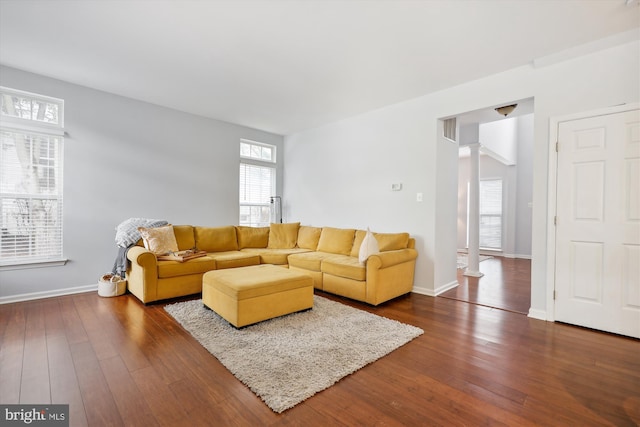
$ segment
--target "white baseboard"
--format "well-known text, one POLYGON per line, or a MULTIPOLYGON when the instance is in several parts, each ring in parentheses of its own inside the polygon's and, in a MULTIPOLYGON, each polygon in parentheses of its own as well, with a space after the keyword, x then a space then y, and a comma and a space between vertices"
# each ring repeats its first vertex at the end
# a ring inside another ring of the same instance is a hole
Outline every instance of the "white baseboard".
POLYGON ((458 286, 459 286, 459 283, 455 280, 439 287, 438 287, 435 292, 437 296, 445 292, 458 286))
POLYGON ((457 281, 453 281, 437 288, 435 291, 427 288, 414 286, 413 291, 415 293, 434 297, 443 293, 460 285, 457 281))
POLYGON ((47 298, 88 292, 97 291, 98 285, 97 283, 91 285, 47 291, 15 295, 4 297, 0 297, 0 304, 6 304, 25 301, 47 298))
POLYGON ((502 256, 506 258, 526 259, 532 260, 532 256, 531 255, 519 254, 503 254, 502 256))
MULTIPOLYGON (((533 255, 527 254, 509 254, 498 251, 480 250, 478 255, 493 256, 502 257, 506 258, 527 259, 531 260, 533 255)), ((465 249, 458 249, 457 253, 467 254, 469 250, 465 249)))
POLYGON ((434 297, 436 296, 435 292, 427 288, 414 286, 412 290, 413 293, 434 297))
POLYGON ((529 310, 528 317, 535 319, 546 321, 547 319, 547 314, 545 310, 542 310, 530 308, 529 310))

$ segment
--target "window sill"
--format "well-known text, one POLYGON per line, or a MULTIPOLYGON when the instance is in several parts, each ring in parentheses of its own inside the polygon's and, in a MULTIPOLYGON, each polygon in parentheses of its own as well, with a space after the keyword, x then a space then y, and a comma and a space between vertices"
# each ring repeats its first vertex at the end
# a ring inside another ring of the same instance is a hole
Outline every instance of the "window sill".
POLYGON ((25 269, 40 268, 50 267, 65 266, 69 259, 61 259, 59 260, 40 261, 34 262, 28 262, 16 264, 8 264, 0 265, 0 271, 15 270, 25 269))

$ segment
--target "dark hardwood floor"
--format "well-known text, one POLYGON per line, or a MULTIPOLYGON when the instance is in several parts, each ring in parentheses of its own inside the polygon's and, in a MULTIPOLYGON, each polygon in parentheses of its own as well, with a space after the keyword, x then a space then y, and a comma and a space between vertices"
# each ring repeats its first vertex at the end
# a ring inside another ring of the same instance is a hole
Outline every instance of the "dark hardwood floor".
POLYGON ((484 276, 480 278, 464 276, 464 269, 457 269, 457 280, 460 285, 438 296, 448 298, 524 314, 528 314, 531 301, 531 260, 499 257, 494 257, 480 262, 479 267, 484 276))
POLYGON ((131 294, 115 298, 99 298, 95 292, 0 306, 0 403, 69 403, 72 426, 196 426, 219 425, 258 426, 287 425, 383 425, 476 426, 481 425, 634 426, 640 424, 640 341, 576 327, 531 319, 524 315, 448 299, 413 294, 373 307, 325 294, 321 295, 365 310, 423 328, 425 334, 284 413, 274 413, 175 322, 163 309, 164 303, 144 307, 131 294))

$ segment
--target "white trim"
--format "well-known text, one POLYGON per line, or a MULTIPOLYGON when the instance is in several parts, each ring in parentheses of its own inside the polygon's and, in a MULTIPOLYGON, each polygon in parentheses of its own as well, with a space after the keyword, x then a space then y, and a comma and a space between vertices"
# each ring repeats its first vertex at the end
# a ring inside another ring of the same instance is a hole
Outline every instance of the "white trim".
POLYGON ((414 286, 412 290, 413 293, 434 297, 436 296, 436 293, 427 288, 422 287, 418 287, 414 286))
POLYGON ((455 280, 440 286, 435 290, 435 295, 439 295, 445 292, 458 286, 459 286, 459 283, 455 280))
POLYGON ((532 259, 532 255, 528 254, 509 254, 503 253, 501 256, 505 258, 509 258, 511 259, 515 258, 516 259, 527 259, 531 260, 532 259))
POLYGON ((58 126, 54 126, 43 124, 34 125, 30 122, 19 121, 10 120, 10 117, 4 116, 0 122, 0 127, 3 131, 14 132, 17 130, 32 134, 36 134, 46 136, 51 136, 51 135, 64 137, 65 133, 64 129, 58 126))
POLYGON ((487 155, 488 156, 503 164, 508 166, 512 166, 516 164, 514 161, 511 161, 500 155, 494 151, 486 147, 481 145, 480 150, 481 154, 487 155))
POLYGON ((65 266, 69 259, 59 259, 61 260, 37 261, 30 261, 23 263, 19 263, 0 265, 0 271, 15 270, 25 269, 40 268, 50 267, 65 266))
MULTIPOLYGON (((557 194, 556 190, 557 182, 557 157, 556 146, 558 135, 559 125, 564 122, 605 115, 631 111, 640 108, 640 103, 630 103, 600 109, 560 116, 550 117, 549 136, 548 183, 547 194, 547 260, 546 283, 546 320, 551 321, 555 321, 555 302, 553 298, 553 293, 555 289, 555 270, 556 248, 556 240, 554 219, 557 212, 557 194)), ((533 311, 538 315, 544 311, 530 309, 530 317, 539 318, 532 315, 533 311)))
POLYGON ((414 286, 412 292, 423 295, 434 297, 439 295, 449 290, 459 286, 459 284, 456 280, 443 285, 438 287, 435 291, 433 291, 427 288, 414 286))
POLYGON ((31 92, 11 88, 4 86, 0 86, 0 92, 16 94, 16 95, 28 97, 41 100, 48 102, 60 104, 64 103, 63 99, 39 94, 31 92))
POLYGON ((547 321, 547 312, 543 310, 541 310, 530 308, 529 310, 528 317, 539 320, 546 321, 547 321))
POLYGON ((33 300, 81 293, 97 291, 98 287, 98 283, 95 284, 55 290, 14 295, 5 297, 0 297, 0 305, 33 300))
POLYGON ((552 65, 575 58, 635 41, 640 39, 640 30, 636 28, 634 29, 619 33, 597 40, 572 47, 556 53, 534 59, 532 62, 533 68, 540 68, 552 65))
POLYGON ((466 268, 462 275, 470 277, 475 277, 479 278, 484 276, 484 273, 483 273, 479 271, 475 271, 467 269, 466 268))

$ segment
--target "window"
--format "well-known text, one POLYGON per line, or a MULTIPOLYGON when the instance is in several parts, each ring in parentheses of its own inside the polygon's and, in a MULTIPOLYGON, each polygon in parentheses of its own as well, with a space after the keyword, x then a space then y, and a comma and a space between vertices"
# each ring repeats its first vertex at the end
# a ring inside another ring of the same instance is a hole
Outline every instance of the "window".
POLYGON ((454 142, 456 141, 456 119, 455 117, 453 118, 447 119, 443 121, 443 136, 448 139, 454 142))
POLYGON ((56 99, 0 87, 1 104, 0 117, 0 266, 62 261, 62 250, 63 130, 63 100, 56 99))
POLYGON ((275 163, 275 147, 270 145, 249 141, 245 140, 241 140, 240 147, 241 148, 240 152, 241 158, 247 159, 251 159, 263 162, 268 162, 275 163))
POLYGON ((502 250, 502 180, 481 180, 479 190, 479 206, 480 222, 479 227, 480 235, 479 246, 482 248, 502 250))
POLYGON ((240 213, 239 224, 246 226, 268 226, 272 222, 271 213, 272 204, 270 202, 271 197, 275 196, 276 182, 276 147, 274 146, 246 140, 240 140, 240 190, 239 194, 240 206, 240 213))

